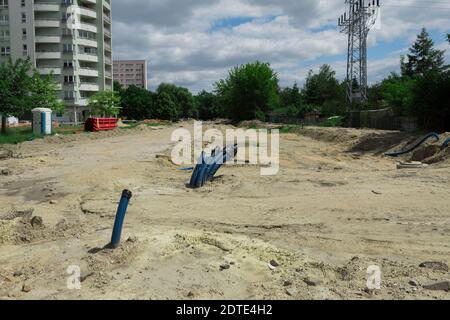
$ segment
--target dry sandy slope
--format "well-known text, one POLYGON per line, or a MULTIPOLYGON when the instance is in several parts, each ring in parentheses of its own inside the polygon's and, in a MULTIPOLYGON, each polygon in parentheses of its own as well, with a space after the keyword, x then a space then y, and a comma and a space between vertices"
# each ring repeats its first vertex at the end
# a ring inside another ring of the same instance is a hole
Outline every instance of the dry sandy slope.
POLYGON ((28 218, 0 222, 0 298, 21 299, 105 299, 109 298, 132 299, 223 299, 307 299, 416 298, 449 299, 448 293, 411 287, 408 282, 414 278, 421 284, 450 279, 448 271, 419 268, 423 261, 441 261, 450 265, 449 161, 422 169, 396 171, 394 160, 380 157, 377 143, 369 152, 363 152, 357 143, 369 135, 393 138, 392 147, 406 137, 387 132, 344 129, 309 129, 301 135, 287 134, 281 137, 281 170, 277 176, 261 177, 258 167, 227 167, 220 171, 218 179, 201 190, 186 189, 189 173, 179 171, 167 161, 155 158, 156 154, 168 152, 173 126, 157 130, 144 128, 116 133, 54 138, 24 144, 13 149, 18 158, 1 161, 0 167, 13 171, 11 176, 0 176, 0 215, 8 212, 13 206, 20 210, 34 208, 34 215, 43 217, 44 227, 31 228, 28 218), (122 247, 115 251, 99 249, 108 243, 120 192, 128 187, 134 194, 125 223, 122 247), (365 292, 367 267, 371 265, 381 266, 383 273, 383 288, 374 295, 365 292), (86 277, 81 290, 68 291, 66 268, 78 264, 86 277), (273 271, 267 266, 272 259, 281 265, 273 271), (305 282, 306 277, 318 285, 309 287, 305 282), (223 264, 230 268, 221 271, 223 264))

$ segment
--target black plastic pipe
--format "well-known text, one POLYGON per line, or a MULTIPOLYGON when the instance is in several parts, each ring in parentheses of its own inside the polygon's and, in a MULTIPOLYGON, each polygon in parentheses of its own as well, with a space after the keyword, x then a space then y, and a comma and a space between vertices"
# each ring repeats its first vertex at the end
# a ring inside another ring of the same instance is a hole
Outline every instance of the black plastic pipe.
POLYGON ((413 146, 405 150, 397 152, 390 153, 386 153, 383 155, 390 157, 397 157, 411 152, 418 148, 420 146, 429 139, 434 137, 438 142, 440 138, 438 134, 436 133, 430 133, 413 146))

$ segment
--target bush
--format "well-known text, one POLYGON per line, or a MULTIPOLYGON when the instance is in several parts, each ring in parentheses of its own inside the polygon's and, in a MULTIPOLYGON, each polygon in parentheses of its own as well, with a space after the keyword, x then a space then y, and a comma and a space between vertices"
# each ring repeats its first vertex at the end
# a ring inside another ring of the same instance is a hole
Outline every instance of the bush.
POLYGON ((277 74, 271 69, 270 64, 257 61, 257 62, 239 66, 236 67, 230 71, 227 79, 219 81, 215 85, 215 90, 224 103, 227 116, 236 121, 260 119, 265 120, 267 114, 279 106, 278 83, 277 74))

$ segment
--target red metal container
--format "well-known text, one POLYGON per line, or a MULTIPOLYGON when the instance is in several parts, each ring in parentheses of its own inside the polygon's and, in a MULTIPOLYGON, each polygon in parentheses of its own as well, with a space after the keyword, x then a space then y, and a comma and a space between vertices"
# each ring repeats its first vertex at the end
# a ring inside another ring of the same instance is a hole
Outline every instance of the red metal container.
POLYGON ((112 130, 116 129, 118 126, 118 119, 116 118, 90 118, 86 120, 85 125, 85 131, 94 132, 112 130))

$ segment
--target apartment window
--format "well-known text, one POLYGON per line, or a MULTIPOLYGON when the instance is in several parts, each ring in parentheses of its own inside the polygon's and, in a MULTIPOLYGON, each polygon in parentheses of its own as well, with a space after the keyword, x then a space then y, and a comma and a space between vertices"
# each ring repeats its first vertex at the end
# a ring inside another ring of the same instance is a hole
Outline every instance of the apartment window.
POLYGON ((65 5, 72 5, 73 4, 73 0, 62 0, 62 4, 65 5))
POLYGON ((0 25, 5 25, 9 24, 9 19, 8 15, 0 15, 0 25))
POLYGON ((0 55, 3 56, 9 56, 10 54, 10 47, 1 47, 0 50, 0 55))
POLYGON ((26 23, 26 13, 22 13, 22 23, 26 23))
POLYGON ((75 96, 75 92, 73 91, 64 91, 64 99, 67 100, 73 100, 75 96))
POLYGON ((8 6, 8 0, 0 0, 0 7, 7 8, 8 6))
POLYGON ((22 38, 23 40, 27 39, 27 30, 28 29, 24 28, 22 30, 22 38))
POLYGON ((85 47, 83 51, 83 52, 87 54, 91 54, 93 55, 97 54, 97 52, 96 48, 86 47, 85 47))
POLYGON ((64 76, 64 83, 66 83, 71 84, 76 82, 75 80, 75 76, 64 76))
POLYGON ((74 48, 74 45, 70 44, 63 44, 63 52, 73 52, 74 48))
POLYGON ((64 68, 73 68, 74 64, 73 65, 73 61, 69 60, 65 60, 64 63, 64 68))
POLYGON ((21 0, 21 7, 25 7, 26 5, 26 1, 25 0, 21 0))
POLYGON ((0 30, 0 38, 3 39, 8 39, 10 37, 10 33, 9 30, 0 30))
POLYGON ((27 50, 28 52, 27 48, 27 44, 23 44, 23 55, 27 55, 27 50))
POLYGON ((63 28, 62 33, 63 35, 67 36, 71 36, 73 35, 73 31, 71 29, 63 28))

